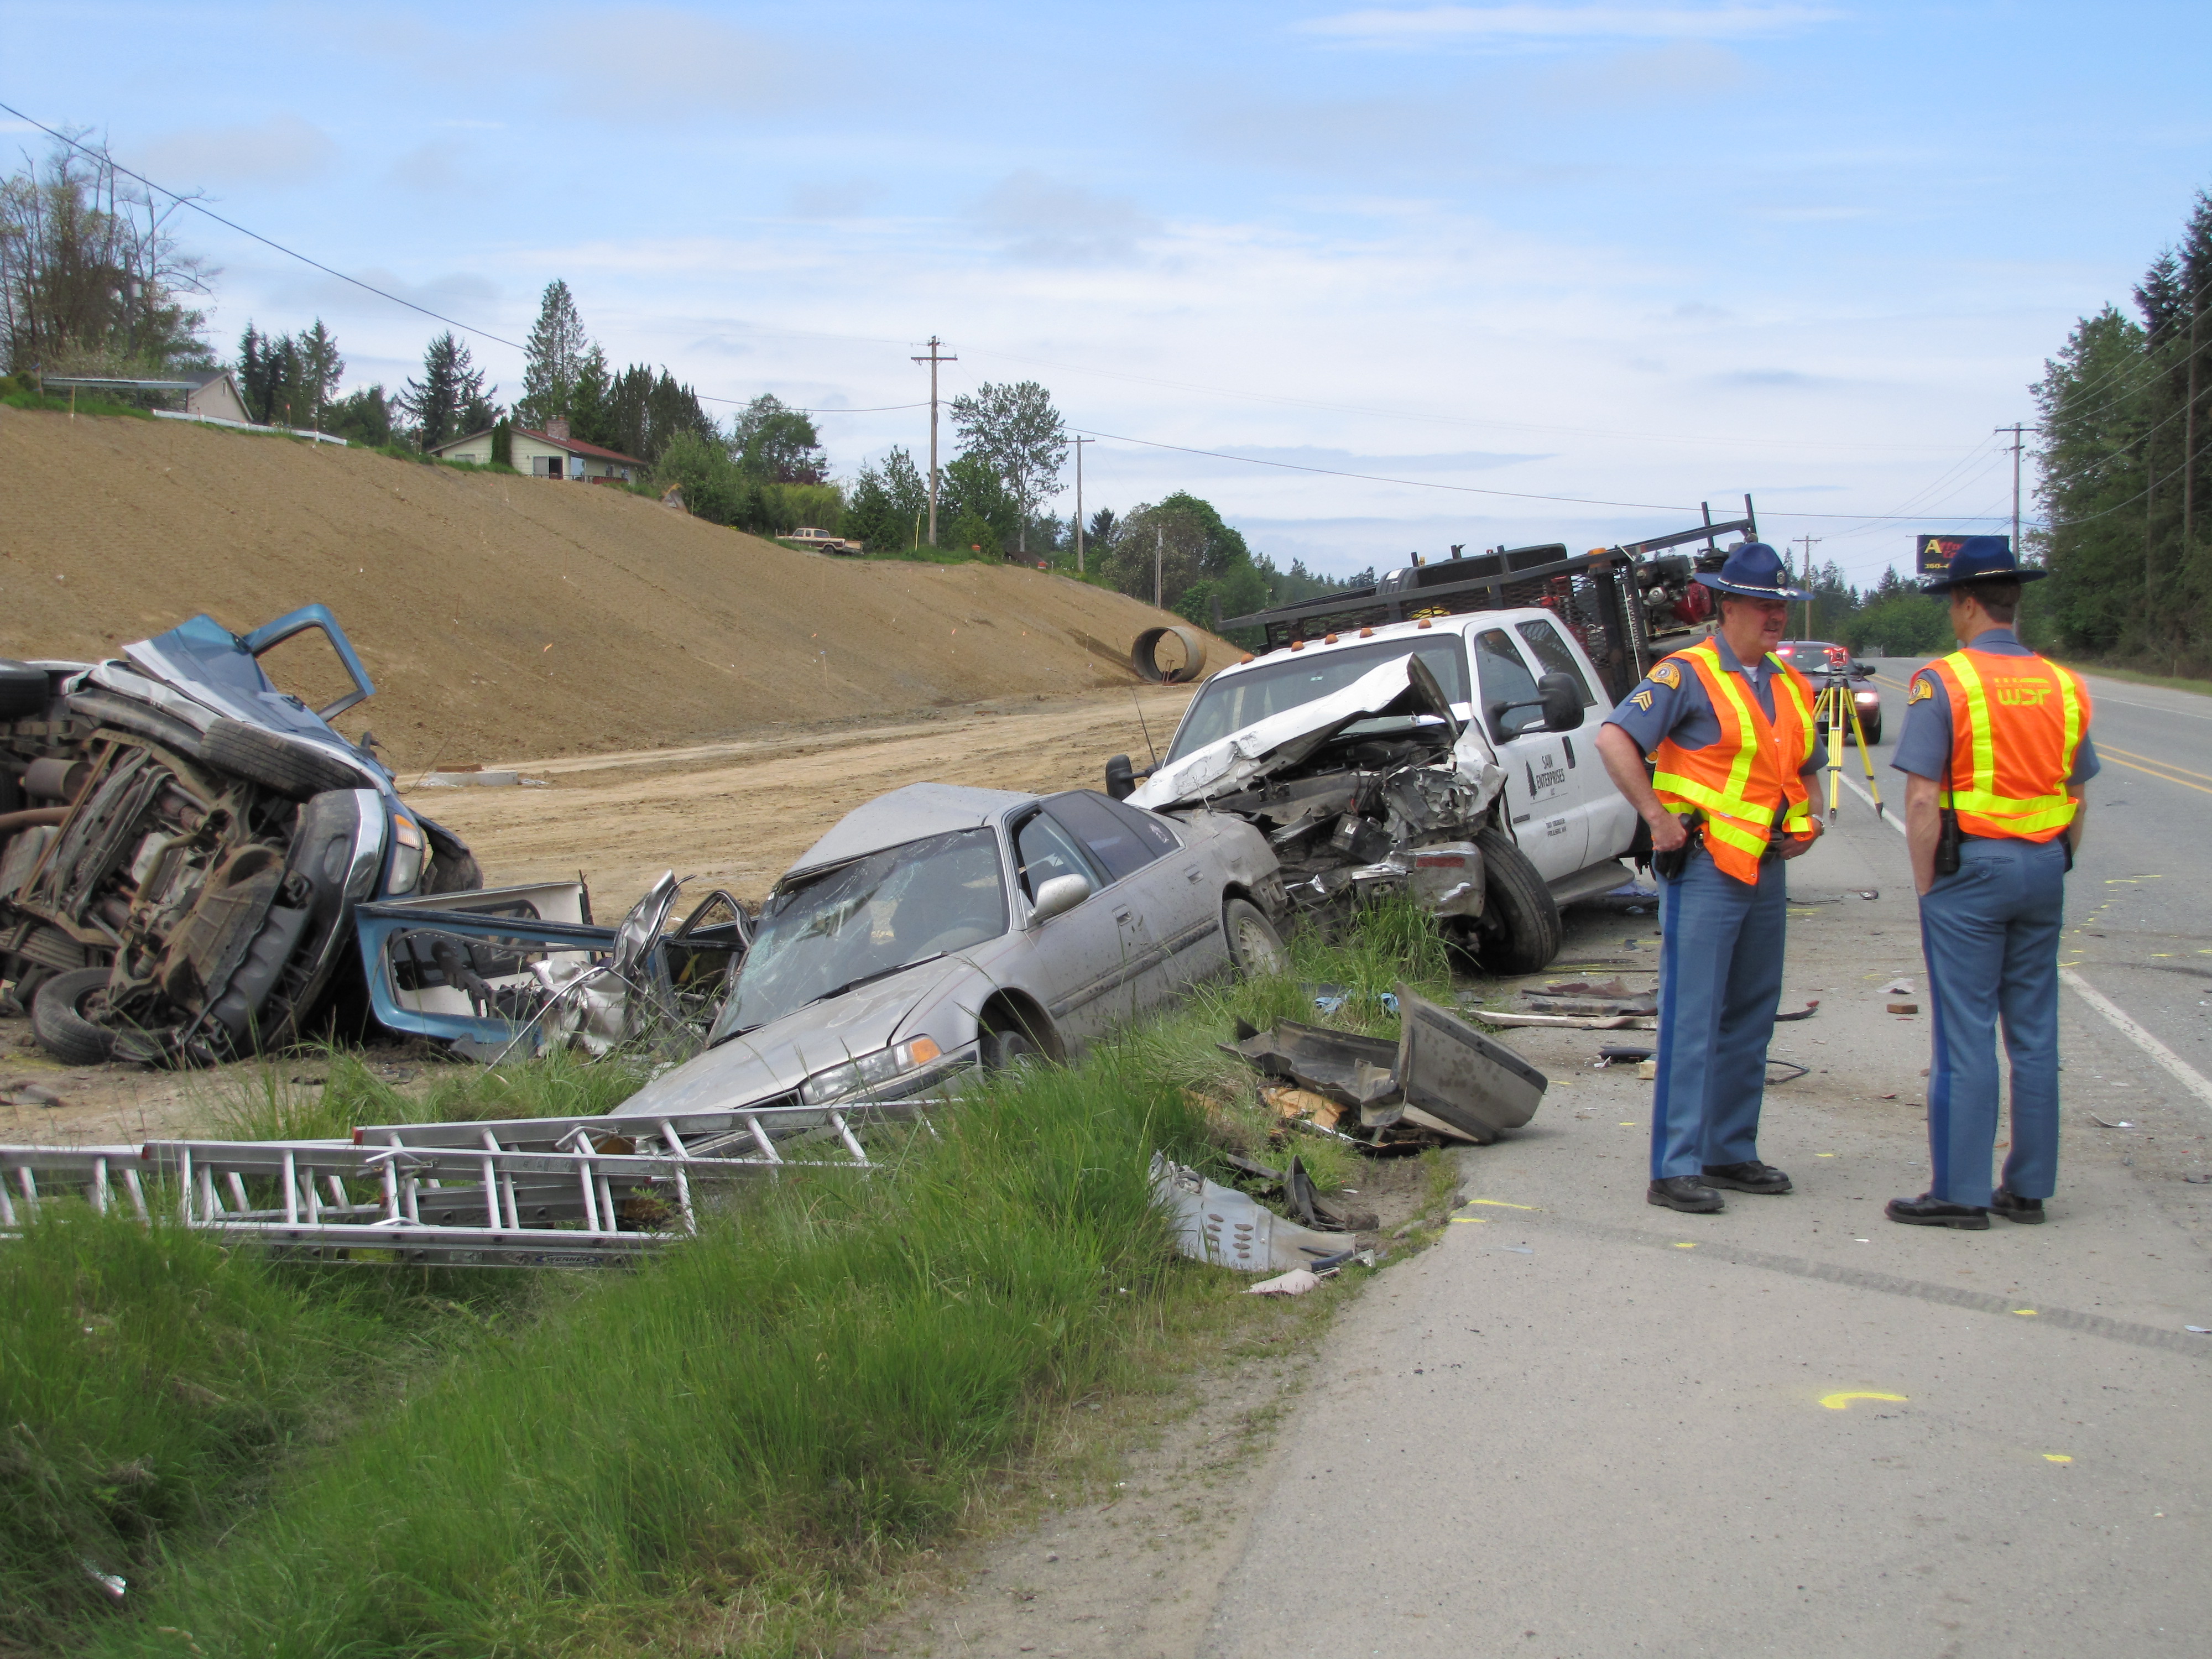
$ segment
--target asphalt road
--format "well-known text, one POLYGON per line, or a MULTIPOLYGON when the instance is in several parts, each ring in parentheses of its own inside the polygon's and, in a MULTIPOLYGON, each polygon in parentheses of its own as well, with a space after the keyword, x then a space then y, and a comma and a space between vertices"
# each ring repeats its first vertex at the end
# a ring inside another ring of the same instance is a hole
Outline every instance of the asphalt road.
MULTIPOLYGON (((1958 1234, 1887 1223, 1882 1201, 1925 1188, 1926 1016, 1889 1014, 1894 978, 1925 989, 1904 839, 1850 797, 1833 832, 1795 866, 1784 1007, 1820 1000, 1814 1018, 1779 1028, 1772 1053, 1811 1069, 1769 1090, 1760 1151, 1797 1180, 1790 1197, 1734 1196, 1722 1216, 1686 1217, 1644 1203, 1650 1084, 1590 1064, 1606 1034, 1519 1030, 1511 1040, 1554 1079, 1535 1121, 1497 1146, 1462 1153, 1468 1203, 1437 1248, 1387 1271, 1332 1330, 1309 1393, 1247 1495, 1249 1521, 1200 1650, 1243 1659, 1356 1655, 1790 1656, 1793 1659, 2203 1654, 2212 1626, 2212 1436, 2205 1432, 2212 1323, 2212 1111, 2087 1001, 2063 998, 2065 1103, 2060 1186, 2046 1225, 1958 1234)), ((2174 858, 2193 792, 2114 764, 2075 883, 2079 970, 2180 1052, 2201 1060, 2194 992, 2205 888, 2174 858)), ((2116 750, 2204 764, 2202 716, 2117 686, 2100 705, 2100 733, 2116 750)), ((1578 910, 1560 967, 1630 968, 1653 960, 1652 919, 1578 910)))

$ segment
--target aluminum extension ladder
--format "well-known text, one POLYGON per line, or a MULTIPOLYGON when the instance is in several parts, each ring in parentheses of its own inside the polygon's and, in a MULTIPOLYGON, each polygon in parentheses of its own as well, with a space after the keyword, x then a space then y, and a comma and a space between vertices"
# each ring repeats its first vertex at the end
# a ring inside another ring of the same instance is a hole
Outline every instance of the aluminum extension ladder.
POLYGON ((652 1117, 602 1116, 362 1127, 349 1140, 151 1140, 141 1147, 0 1148, 0 1230, 21 1225, 18 1211, 74 1187, 101 1212, 114 1206, 118 1179, 141 1220, 152 1219, 142 1171, 174 1186, 168 1211, 181 1225, 234 1239, 257 1238, 295 1256, 412 1264, 571 1267, 626 1261, 697 1231, 696 1185, 804 1167, 869 1174, 884 1166, 869 1156, 862 1133, 902 1119, 928 1129, 925 1102, 893 1102, 824 1107, 784 1106, 652 1117))

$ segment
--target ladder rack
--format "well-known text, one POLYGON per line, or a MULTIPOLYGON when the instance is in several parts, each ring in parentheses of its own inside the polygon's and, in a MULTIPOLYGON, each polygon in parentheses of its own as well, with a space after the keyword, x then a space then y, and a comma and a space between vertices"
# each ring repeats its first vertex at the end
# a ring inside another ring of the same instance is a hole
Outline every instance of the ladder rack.
POLYGON ((141 1221, 153 1219, 141 1172, 171 1184, 165 1212, 180 1225, 237 1240, 258 1239, 297 1257, 416 1264, 569 1267, 625 1262, 698 1231, 696 1186, 796 1169, 848 1170, 866 1176, 886 1166, 871 1158, 860 1136, 884 1125, 908 1120, 929 1131, 924 1102, 890 1102, 823 1107, 782 1106, 656 1116, 600 1116, 362 1127, 349 1140, 157 1140, 136 1147, 0 1148, 0 1228, 19 1228, 45 1200, 76 1189, 103 1213, 115 1204, 118 1180, 141 1221))

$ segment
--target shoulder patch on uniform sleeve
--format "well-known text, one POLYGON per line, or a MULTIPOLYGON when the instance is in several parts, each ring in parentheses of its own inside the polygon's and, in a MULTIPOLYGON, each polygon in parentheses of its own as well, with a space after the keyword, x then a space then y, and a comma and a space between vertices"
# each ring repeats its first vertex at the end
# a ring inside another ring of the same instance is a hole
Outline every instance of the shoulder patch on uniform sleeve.
POLYGON ((1653 684, 1671 689, 1680 687, 1680 668, 1671 661, 1662 661, 1650 672, 1649 678, 1653 684))
POLYGON ((1934 677, 1930 674, 1923 672, 1915 676, 1908 693, 1908 704, 1930 699, 1935 694, 1934 677))
POLYGON ((1652 691, 1648 688, 1638 690, 1628 700, 1640 708, 1647 714, 1651 711, 1654 700, 1652 691))

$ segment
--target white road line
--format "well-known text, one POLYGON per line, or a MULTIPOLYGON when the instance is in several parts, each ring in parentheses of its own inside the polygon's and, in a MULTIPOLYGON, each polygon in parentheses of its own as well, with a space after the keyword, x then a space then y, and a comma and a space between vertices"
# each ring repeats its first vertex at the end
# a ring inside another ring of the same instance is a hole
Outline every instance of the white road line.
MULTIPOLYGON (((2062 981, 2124 1036, 2132 1042, 2207 1107, 2212 1107, 2212 1084, 2073 969, 2062 966, 2057 971, 2062 981)), ((1870 795, 1847 775, 1841 781, 1871 807, 1874 804, 1870 795)), ((1885 812, 1881 817, 1902 835, 1906 832, 1902 822, 1885 812)))
POLYGON ((2212 1107, 2212 1084, 2173 1053, 2072 969, 2061 966, 2058 975, 2075 993, 2146 1053, 2206 1106, 2212 1107))

